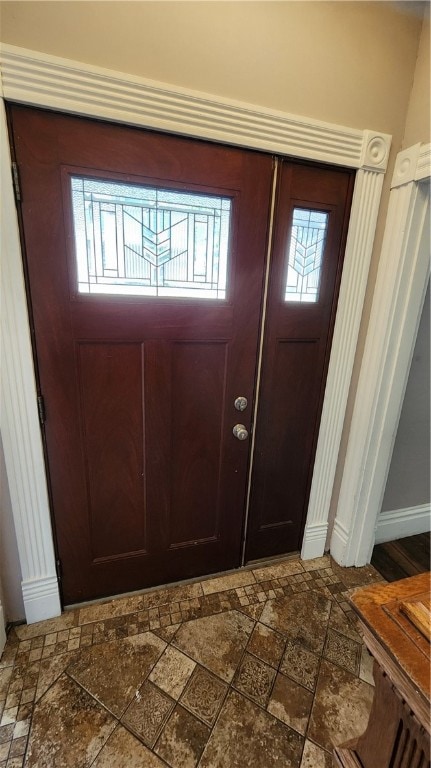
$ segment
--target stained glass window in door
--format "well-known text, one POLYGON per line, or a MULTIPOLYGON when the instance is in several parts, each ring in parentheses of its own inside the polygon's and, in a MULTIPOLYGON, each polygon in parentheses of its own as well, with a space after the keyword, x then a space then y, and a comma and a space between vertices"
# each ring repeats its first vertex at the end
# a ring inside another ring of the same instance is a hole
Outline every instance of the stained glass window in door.
POLYGON ((225 299, 226 291, 230 220, 232 203, 230 198, 197 193, 72 176, 71 180, 72 200, 79 292, 84 293, 170 297, 193 297, 209 299, 225 299))
POLYGON ((325 212, 301 208, 294 208, 289 246, 288 247, 288 260, 287 277, 285 289, 285 301, 296 302, 314 302, 318 301, 320 283, 322 260, 325 244, 328 224, 329 214, 325 212))

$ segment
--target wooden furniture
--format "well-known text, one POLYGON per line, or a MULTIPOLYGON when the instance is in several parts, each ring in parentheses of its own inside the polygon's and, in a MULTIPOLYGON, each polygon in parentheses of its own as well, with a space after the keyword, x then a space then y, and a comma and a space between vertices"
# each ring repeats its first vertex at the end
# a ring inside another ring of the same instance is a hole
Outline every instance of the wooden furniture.
POLYGON ((352 595, 350 600, 359 618, 359 628, 365 643, 374 658, 375 693, 367 729, 363 735, 334 749, 333 762, 337 768, 430 768, 430 651, 429 632, 430 572, 388 584, 379 584, 358 590, 352 595))

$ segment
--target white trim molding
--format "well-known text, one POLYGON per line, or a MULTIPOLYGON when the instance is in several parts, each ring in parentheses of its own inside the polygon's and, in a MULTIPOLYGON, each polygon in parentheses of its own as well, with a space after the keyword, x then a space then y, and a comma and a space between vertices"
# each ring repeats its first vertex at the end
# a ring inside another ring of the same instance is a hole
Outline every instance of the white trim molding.
POLYGON ((430 263, 430 145, 416 145, 398 154, 393 177, 387 219, 369 324, 351 422, 344 468, 330 548, 331 553, 337 562, 344 566, 363 565, 370 560, 374 544, 376 523, 381 507, 413 351, 429 277, 430 263))
POLYGON ((22 582, 22 591, 26 617, 27 624, 39 621, 43 619, 58 616, 61 612, 59 597, 58 580, 56 575, 43 578, 29 579, 22 582))
MULTIPOLYGON (((387 166, 391 136, 377 132, 343 127, 205 94, 8 45, 2 45, 0 51, 2 94, 6 100, 196 137, 357 169, 344 266, 311 493, 302 557, 307 558, 323 554, 328 524, 329 507, 359 328, 384 174, 387 166)), ((54 562, 40 433, 38 425, 28 318, 25 300, 18 234, 14 214, 7 218, 11 271, 6 280, 10 296, 17 295, 18 302, 5 302, 6 327, 22 336, 22 346, 4 346, 5 365, 11 359, 8 389, 11 398, 4 397, 9 438, 4 444, 18 540, 27 620, 34 621, 57 613, 59 603, 55 601, 54 562), (14 401, 21 399, 24 407, 19 409, 14 406, 14 401)), ((9 169, 4 174, 4 186, 11 185, 9 169)))
POLYGON ((4 99, 44 107, 218 141, 354 168, 366 167, 376 171, 385 171, 388 157, 391 137, 386 134, 344 127, 228 99, 221 99, 208 94, 73 61, 1 43, 0 50, 0 61, 4 99))
POLYGON ((1 307, 1 387, 2 399, 0 413, 0 423, 22 576, 22 588, 27 621, 34 621, 57 615, 61 612, 56 572, 42 444, 36 404, 37 400, 23 272, 17 219, 11 175, 11 164, 4 107, 1 103, 0 128, 1 152, 1 243, 2 267, 0 275, 1 307), (55 591, 48 602, 44 592, 39 605, 35 588, 38 584, 44 585, 47 579, 55 579, 55 591), (27 591, 27 584, 31 584, 31 596, 27 591))
POLYGON ((377 544, 400 539, 404 537, 425 533, 431 531, 431 507, 429 503, 413 507, 381 512, 377 519, 375 535, 375 544, 377 544))
POLYGON ((303 560, 323 556, 328 532, 328 518, 349 391, 363 306, 383 180, 383 175, 360 169, 357 174, 339 298, 324 399, 307 517, 302 546, 301 556, 303 560))

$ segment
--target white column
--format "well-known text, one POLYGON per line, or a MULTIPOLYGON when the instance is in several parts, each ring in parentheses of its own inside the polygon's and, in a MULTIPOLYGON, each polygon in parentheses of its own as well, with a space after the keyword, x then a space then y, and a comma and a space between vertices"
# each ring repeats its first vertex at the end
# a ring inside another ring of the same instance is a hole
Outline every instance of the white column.
POLYGON ((3 99, 1 102, 0 130, 1 174, 2 183, 1 194, 1 388, 2 392, 1 413, 1 430, 22 575, 22 590, 27 623, 59 615, 61 611, 58 584, 56 573, 42 445, 37 413, 37 401, 21 255, 16 211, 11 180, 11 163, 3 99))
POLYGON ((380 510, 417 332, 429 275, 429 183, 420 181, 430 175, 430 148, 418 144, 398 155, 392 185, 387 219, 369 325, 353 412, 342 481, 331 543, 331 553, 341 565, 362 565, 369 562, 374 544, 376 521, 380 510))
POLYGON ((329 511, 350 384, 374 239, 385 169, 389 152, 390 140, 388 136, 365 132, 361 169, 357 171, 342 278, 321 420, 307 517, 301 555, 304 560, 323 555, 327 536, 329 511))

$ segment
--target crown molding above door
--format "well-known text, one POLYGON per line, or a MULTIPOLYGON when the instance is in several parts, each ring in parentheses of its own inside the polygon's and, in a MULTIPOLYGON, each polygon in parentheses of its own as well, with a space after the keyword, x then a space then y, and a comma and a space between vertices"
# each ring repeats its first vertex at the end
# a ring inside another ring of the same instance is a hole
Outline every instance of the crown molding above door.
POLYGON ((39 106, 182 134, 338 165, 384 172, 387 165, 391 137, 386 134, 341 126, 229 99, 221 99, 212 95, 29 50, 0 43, 0 61, 4 99, 39 106))
MULTIPOLYGON (((8 45, 2 44, 0 48, 1 85, 4 100, 186 135, 304 159, 357 169, 341 286, 302 552, 304 559, 323 554, 327 534, 329 509, 360 323, 384 175, 387 166, 391 136, 375 131, 350 128, 210 95, 8 45)), ((2 198, 5 246, 3 252, 5 267, 2 271, 3 293, 15 299, 4 303, 3 368, 9 372, 5 377, 2 416, 5 457, 12 502, 23 581, 22 586, 27 622, 58 615, 60 608, 40 431, 38 423, 29 327, 16 216, 13 210, 13 192, 8 144, 5 139, 2 143, 2 162, 6 171, 2 198), (18 349, 14 338, 17 333, 20 341, 18 349)))

